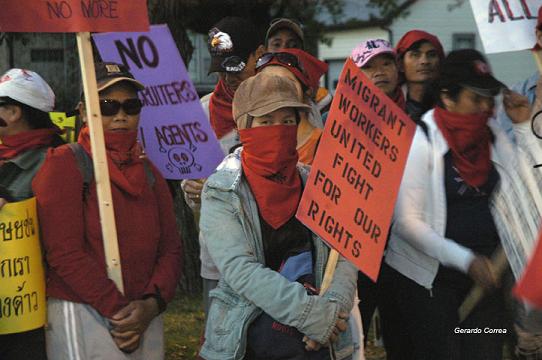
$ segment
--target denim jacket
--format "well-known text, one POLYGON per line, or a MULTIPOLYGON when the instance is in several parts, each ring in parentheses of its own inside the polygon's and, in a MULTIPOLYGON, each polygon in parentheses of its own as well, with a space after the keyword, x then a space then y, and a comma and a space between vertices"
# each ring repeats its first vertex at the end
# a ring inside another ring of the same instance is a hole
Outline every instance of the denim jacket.
MULTIPOLYGON (((200 228, 208 242, 209 251, 221 274, 218 287, 209 293, 212 301, 207 320, 204 345, 199 355, 208 360, 221 359, 241 360, 245 357, 247 330, 252 321, 263 311, 279 322, 292 326, 315 341, 324 343, 330 335, 340 312, 351 312, 356 286, 357 270, 343 258, 339 260, 331 286, 323 296, 309 296, 301 284, 293 282, 265 266, 261 231, 256 201, 242 172, 240 156, 242 149, 238 148, 235 153, 229 155, 207 181, 203 189, 200 228)), ((321 284, 329 250, 322 240, 313 234, 312 238, 316 255, 315 274, 317 287, 321 284)), ((334 345, 337 358, 342 359, 350 355, 353 350, 351 333, 349 328, 334 345)), ((309 173, 306 168, 298 168, 304 182, 309 173)))

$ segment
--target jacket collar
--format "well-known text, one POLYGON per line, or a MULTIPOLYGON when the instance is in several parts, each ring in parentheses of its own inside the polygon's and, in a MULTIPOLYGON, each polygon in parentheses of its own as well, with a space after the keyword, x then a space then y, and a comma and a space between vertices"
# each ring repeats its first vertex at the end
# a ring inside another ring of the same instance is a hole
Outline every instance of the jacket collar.
POLYGON ((40 153, 43 152, 43 148, 39 148, 35 149, 31 149, 17 156, 12 159, 5 161, 10 162, 14 164, 23 170, 27 170, 33 167, 43 159, 39 156, 36 156, 40 153))

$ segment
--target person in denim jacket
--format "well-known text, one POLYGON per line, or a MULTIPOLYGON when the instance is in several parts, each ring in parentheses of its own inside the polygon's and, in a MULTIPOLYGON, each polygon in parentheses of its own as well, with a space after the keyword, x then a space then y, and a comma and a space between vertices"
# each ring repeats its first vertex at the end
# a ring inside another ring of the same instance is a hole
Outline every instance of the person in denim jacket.
MULTIPOLYGON (((325 296, 310 295, 301 283, 290 281, 278 272, 287 253, 301 249, 311 250, 314 287, 318 288, 321 284, 329 250, 322 240, 303 226, 295 217, 303 186, 309 170, 297 166, 296 137, 297 112, 309 108, 298 99, 295 85, 289 79, 265 74, 259 74, 242 83, 234 96, 233 111, 243 146, 227 157, 205 184, 202 196, 201 230, 208 241, 209 251, 221 274, 218 287, 210 293, 211 303, 205 333, 205 342, 199 354, 203 359, 252 359, 258 357, 247 338, 252 324, 263 312, 284 326, 294 328, 305 336, 299 341, 306 351, 301 355, 275 358, 308 359, 328 343, 338 359, 348 358, 353 350, 351 334, 346 321, 353 304, 357 270, 343 258, 339 260, 333 281, 325 296)), ((269 348, 279 348, 282 344, 270 343, 269 348)))

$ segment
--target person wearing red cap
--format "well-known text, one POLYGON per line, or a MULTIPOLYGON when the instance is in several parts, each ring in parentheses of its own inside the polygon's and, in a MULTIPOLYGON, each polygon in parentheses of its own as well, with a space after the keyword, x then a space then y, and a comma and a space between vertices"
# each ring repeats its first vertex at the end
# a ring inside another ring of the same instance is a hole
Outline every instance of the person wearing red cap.
MULTIPOLYGON (((55 103, 55 95, 49 85, 35 72, 23 69, 11 69, 0 77, 0 211, 5 204, 25 200, 34 196, 31 186, 31 182, 44 162, 48 148, 57 146, 65 142, 60 138, 61 130, 53 124, 49 117, 48 112, 53 111, 55 103)), ((43 326, 37 328, 0 335, 0 360, 17 360, 21 359, 36 360, 46 360, 45 332, 43 326)), ((9 307, 10 297, 5 296, 4 301, 4 315, 11 314, 9 307)), ((22 290, 24 282, 18 295, 23 295, 29 289, 22 290)), ((0 253, 5 259, 5 252, 0 244, 0 253)), ((37 279, 37 283, 45 283, 45 278, 37 279)), ((12 276, 6 273, 6 279, 2 268, 2 278, 8 280, 7 276, 12 276)), ((28 246, 23 240, 18 246, 28 246)), ((6 326, 2 323, 2 330, 6 331, 6 326)), ((22 307, 17 310, 24 311, 27 307, 22 307)), ((16 289, 9 289, 15 293, 16 289)))
POLYGON ((290 78, 296 83, 300 95, 311 108, 309 113, 300 113, 300 121, 297 132, 297 146, 299 157, 299 161, 308 165, 312 164, 322 132, 320 114, 315 103, 312 99, 311 95, 318 89, 320 77, 327 71, 328 65, 302 50, 296 49, 284 49, 280 52, 276 53, 267 53, 258 59, 256 66, 258 72, 269 73, 290 78))
POLYGON ((414 121, 419 121, 423 113, 430 109, 434 105, 432 99, 426 97, 426 92, 427 84, 437 79, 439 72, 439 65, 444 57, 444 51, 440 42, 436 36, 421 30, 412 30, 403 35, 395 47, 397 54, 399 69, 404 83, 403 90, 406 100, 406 112, 414 121))

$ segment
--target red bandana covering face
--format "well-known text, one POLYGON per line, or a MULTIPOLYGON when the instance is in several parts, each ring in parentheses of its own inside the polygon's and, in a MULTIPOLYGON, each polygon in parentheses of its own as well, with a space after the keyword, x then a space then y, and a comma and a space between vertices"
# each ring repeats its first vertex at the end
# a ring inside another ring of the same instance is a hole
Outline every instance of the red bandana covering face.
POLYGON ((0 138, 2 142, 0 145, 0 160, 6 160, 11 159, 28 150, 51 145, 55 139, 55 135, 63 133, 56 125, 54 128, 36 129, 23 132, 15 135, 5 136, 0 138))
MULTIPOLYGON (((118 132, 113 132, 105 131, 104 133, 109 173, 111 181, 124 191, 133 196, 140 196, 146 185, 146 179, 143 161, 140 157, 142 152, 137 142, 137 131, 118 132)), ((92 157, 89 130, 88 126, 81 130, 78 141, 89 155, 92 157)))
POLYGON ((296 137, 297 127, 286 125, 274 125, 239 130, 240 139, 243 145, 242 158, 243 171, 254 195, 261 215, 269 225, 276 229, 283 225, 294 215, 299 204, 301 193, 301 180, 296 166, 298 158, 296 147, 296 137))
POLYGON ((232 107, 234 92, 226 86, 225 82, 221 79, 217 84, 209 102, 210 119, 211 125, 218 139, 220 139, 237 127, 233 118, 232 107))
POLYGON ((434 112, 436 122, 448 144, 452 153, 452 160, 454 165, 465 182, 471 186, 478 187, 486 183, 488 178, 491 167, 490 154, 490 147, 491 133, 487 123, 489 118, 489 114, 484 114, 462 115, 450 112, 437 106, 434 112))

